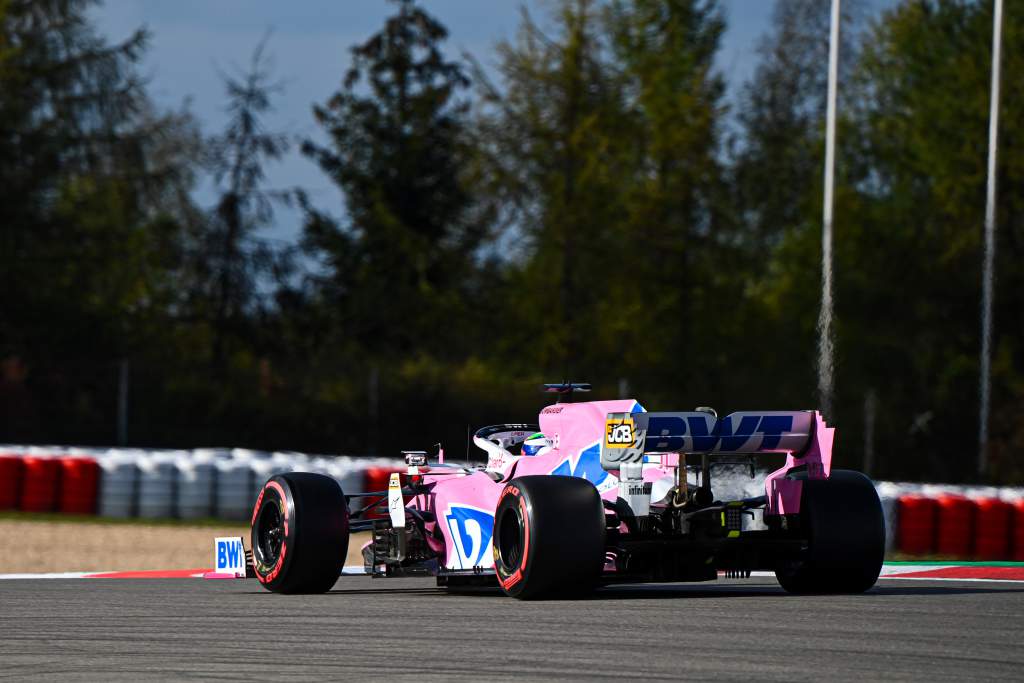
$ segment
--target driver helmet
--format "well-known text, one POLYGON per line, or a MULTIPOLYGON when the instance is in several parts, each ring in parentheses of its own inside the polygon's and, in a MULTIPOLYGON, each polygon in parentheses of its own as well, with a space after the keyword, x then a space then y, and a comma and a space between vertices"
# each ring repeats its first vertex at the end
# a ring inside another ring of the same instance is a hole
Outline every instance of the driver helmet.
POLYGON ((543 433, 539 432, 528 437, 522 444, 522 455, 527 456, 535 456, 544 454, 551 450, 551 443, 543 433))

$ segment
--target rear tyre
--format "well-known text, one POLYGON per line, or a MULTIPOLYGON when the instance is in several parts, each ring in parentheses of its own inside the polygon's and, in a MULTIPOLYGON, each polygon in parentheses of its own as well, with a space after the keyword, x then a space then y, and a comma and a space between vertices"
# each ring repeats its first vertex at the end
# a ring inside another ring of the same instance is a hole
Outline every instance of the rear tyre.
POLYGON ((495 569, 500 585, 507 595, 522 599, 576 595, 592 590, 600 576, 604 562, 605 540, 605 515, 601 498, 593 484, 585 479, 561 476, 525 476, 511 481, 503 490, 496 508, 493 539, 495 569))
POLYGON ((880 573, 885 551, 885 525, 880 501, 872 482, 860 472, 834 469, 828 479, 807 479, 803 481, 800 522, 809 539, 809 547, 804 555, 775 570, 777 579, 787 592, 832 594, 864 592, 874 586, 880 573))
POLYGON ((251 535, 255 573, 261 584, 270 591, 281 593, 321 593, 330 590, 338 578, 344 565, 349 540, 348 511, 344 495, 338 483, 333 478, 311 473, 290 473, 273 476, 261 490, 253 513, 251 535))

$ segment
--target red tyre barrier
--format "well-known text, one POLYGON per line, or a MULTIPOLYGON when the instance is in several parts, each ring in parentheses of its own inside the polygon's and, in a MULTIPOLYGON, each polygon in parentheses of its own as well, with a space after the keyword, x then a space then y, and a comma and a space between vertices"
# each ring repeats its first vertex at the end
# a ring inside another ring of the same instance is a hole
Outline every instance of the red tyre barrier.
POLYGON ((1020 499, 1012 503, 1013 510, 1012 531, 1011 539, 1012 537, 1011 559, 1017 561, 1024 561, 1024 499, 1020 499))
POLYGON ((20 456, 5 453, 0 455, 0 510, 16 509, 22 480, 23 464, 20 456))
POLYGON ((937 502, 938 515, 937 524, 937 538, 936 549, 939 554, 963 558, 970 556, 972 549, 972 535, 975 506, 973 501, 965 497, 952 495, 942 495, 937 502))
MULTIPOLYGON (((389 467, 383 466, 367 468, 365 475, 365 491, 385 491, 387 490, 391 474, 395 472, 405 472, 404 468, 389 467)), ((367 518, 381 518, 387 516, 387 501, 385 499, 380 501, 380 505, 375 507, 375 509, 367 514, 367 518)), ((363 506, 368 504, 373 500, 370 498, 365 498, 362 502, 363 506)))
POLYGON ((97 507, 99 476, 99 464, 91 458, 61 458, 59 461, 61 470, 60 479, 59 509, 61 513, 80 514, 95 514, 97 507))
POLYGON ((976 501, 975 529, 974 538, 975 543, 974 554, 978 559, 989 560, 1008 560, 1010 547, 1010 527, 1013 509, 1010 504, 997 498, 985 498, 976 501))
POLYGON ((27 456, 23 458, 24 472, 19 507, 22 511, 46 512, 53 511, 56 506, 60 468, 58 459, 27 456))
POLYGON ((934 547, 936 508, 936 503, 933 499, 916 495, 902 495, 898 501, 898 550, 906 554, 922 555, 931 553, 934 547))

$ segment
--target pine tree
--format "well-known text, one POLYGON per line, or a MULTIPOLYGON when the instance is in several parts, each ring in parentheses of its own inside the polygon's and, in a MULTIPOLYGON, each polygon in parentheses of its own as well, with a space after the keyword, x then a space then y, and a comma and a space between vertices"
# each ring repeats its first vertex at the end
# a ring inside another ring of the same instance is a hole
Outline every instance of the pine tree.
POLYGON ((566 0, 553 10, 554 30, 546 33, 525 14, 517 42, 499 46, 501 86, 485 92, 487 106, 480 123, 495 168, 493 184, 504 188, 516 213, 515 228, 524 239, 510 286, 521 309, 520 336, 511 336, 515 357, 549 375, 583 376, 612 390, 624 378, 636 389, 654 391, 684 370, 693 303, 709 295, 697 264, 712 262, 711 244, 718 240, 716 194, 720 175, 716 159, 722 83, 711 67, 723 26, 715 3, 666 0, 606 3, 566 0))
POLYGON ((153 343, 178 299, 175 277, 180 264, 181 226, 191 209, 188 197, 194 170, 194 127, 187 112, 159 113, 149 103, 137 71, 148 37, 142 29, 116 45, 98 36, 87 15, 93 2, 86 0, 12 0, 0 4, 0 339, 0 356, 24 378, 14 392, 27 387, 34 413, 47 419, 35 425, 19 419, 6 424, 8 436, 110 441, 116 364, 153 343))
POLYGON ((408 355, 415 350, 442 356, 459 347, 456 321, 468 309, 463 283, 473 281, 474 257, 483 229, 474 210, 474 198, 466 183, 468 158, 465 148, 466 103, 460 93, 469 85, 462 66, 445 58, 442 49, 447 29, 410 0, 401 0, 381 31, 352 49, 352 63, 338 92, 313 112, 330 139, 326 146, 307 141, 302 148, 344 193, 349 221, 342 224, 306 204, 309 214, 306 229, 307 246, 327 267, 317 289, 330 312, 336 334, 379 357, 408 355))
POLYGON ((729 346, 729 327, 721 321, 711 327, 693 323, 715 317, 723 302, 736 300, 727 285, 737 280, 720 275, 731 263, 732 237, 723 204, 725 189, 719 155, 722 131, 724 82, 713 65, 726 24, 716 0, 637 0, 611 3, 607 18, 617 64, 622 73, 628 117, 625 135, 635 142, 637 161, 627 199, 628 217, 623 226, 623 242, 630 245, 630 268, 622 271, 624 292, 632 285, 633 319, 658 320, 659 335, 650 335, 640 325, 622 329, 620 356, 633 357, 629 370, 639 388, 686 385, 711 400, 719 396, 725 381, 716 369, 729 346))
MULTIPOLYGON (((938 479, 963 480, 972 474, 976 449, 982 243, 988 139, 992 25, 991 4, 924 0, 897 6, 884 14, 866 42, 855 79, 858 106, 852 111, 855 202, 851 206, 848 232, 838 265, 841 313, 849 322, 845 338, 853 382, 881 387, 881 438, 895 456, 886 465, 894 472, 925 472, 938 479)), ((1020 7, 1008 2, 1004 19, 1002 95, 998 165, 998 248, 993 381, 993 439, 995 476, 1019 475, 1024 466, 1009 444, 1024 432, 1019 416, 1024 395, 1019 388, 1024 353, 1019 322, 1024 305, 1020 260, 1024 255, 1024 223, 1019 188, 1024 180, 1024 167, 1015 149, 1024 118, 1020 97, 1024 32, 1020 7)))
POLYGON ((229 119, 223 132, 209 141, 209 163, 221 192, 216 208, 209 220, 209 228, 201 241, 202 251, 196 256, 210 280, 204 294, 210 305, 214 339, 212 351, 214 362, 223 367, 230 337, 238 338, 242 334, 246 317, 258 303, 255 297, 261 277, 269 277, 285 266, 286 255, 271 248, 254 234, 273 218, 273 201, 289 202, 289 195, 284 192, 270 192, 263 188, 266 163, 281 158, 289 147, 287 135, 267 130, 263 119, 272 110, 272 97, 282 89, 273 79, 264 39, 253 51, 248 69, 242 75, 223 75, 229 119))
POLYGON ((526 371, 561 377, 582 376, 592 379, 601 303, 599 279, 616 273, 600 269, 609 262, 610 250, 619 249, 613 227, 624 218, 621 194, 630 181, 630 141, 623 133, 622 85, 606 60, 607 37, 601 30, 599 9, 589 0, 561 2, 554 11, 555 35, 547 35, 525 11, 516 41, 498 45, 501 86, 484 88, 484 108, 477 124, 491 164, 490 187, 504 196, 516 236, 509 271, 509 309, 517 323, 508 327, 506 353, 526 371))

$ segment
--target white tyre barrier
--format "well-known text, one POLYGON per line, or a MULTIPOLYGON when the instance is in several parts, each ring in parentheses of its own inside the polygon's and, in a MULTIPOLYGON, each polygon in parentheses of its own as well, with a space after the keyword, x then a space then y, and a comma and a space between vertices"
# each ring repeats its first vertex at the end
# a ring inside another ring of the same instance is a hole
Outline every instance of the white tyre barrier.
POLYGON ((880 496, 880 500, 885 524, 885 551, 887 554, 893 550, 896 539, 897 531, 897 521, 898 497, 885 495, 886 496, 880 496))
POLYGON ((269 452, 238 448, 230 449, 230 456, 232 459, 246 462, 256 460, 265 459, 271 457, 269 452))
MULTIPOLYGON (((339 484, 343 492, 347 495, 365 490, 365 467, 358 465, 353 458, 346 456, 340 456, 335 458, 330 458, 327 464, 325 474, 335 479, 339 484)), ((359 504, 359 500, 353 502, 359 504)), ((350 511, 354 507, 350 505, 350 511)))
POLYGON ((886 542, 886 553, 892 551, 895 545, 898 529, 898 517, 899 497, 907 492, 903 485, 889 482, 875 482, 875 488, 880 500, 885 524, 886 542))
POLYGON ((225 458, 215 461, 216 477, 216 498, 215 515, 221 519, 232 520, 248 520, 252 512, 253 471, 249 461, 230 458, 225 458))
POLYGON ((217 471, 213 457, 202 453, 180 452, 174 463, 177 474, 177 496, 176 509, 179 517, 183 519, 196 519, 214 516, 216 497, 216 477, 217 471))
POLYGON ((294 458, 294 462, 293 471, 300 472, 308 472, 330 476, 330 464, 331 459, 323 456, 314 456, 296 457, 302 454, 285 453, 294 458))
POLYGON ((268 457, 256 459, 249 462, 253 476, 249 499, 249 513, 251 514, 256 498, 268 479, 277 474, 282 474, 293 471, 308 471, 305 461, 294 458, 291 454, 281 453, 276 453, 268 457))
POLYGON ((127 518, 135 516, 137 512, 139 468, 138 461, 144 454, 140 451, 131 451, 116 449, 111 449, 97 458, 101 469, 98 512, 102 516, 118 518, 127 518))
POLYGON ((177 457, 174 452, 154 451, 139 461, 139 490, 138 517, 152 519, 168 518, 176 516, 175 499, 177 472, 175 461, 177 457))
POLYGON ((232 449, 223 448, 200 448, 184 452, 188 453, 195 459, 206 462, 215 462, 224 459, 231 458, 232 449))

